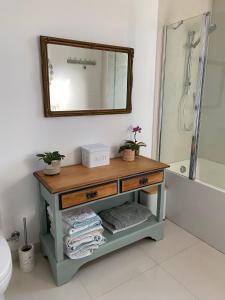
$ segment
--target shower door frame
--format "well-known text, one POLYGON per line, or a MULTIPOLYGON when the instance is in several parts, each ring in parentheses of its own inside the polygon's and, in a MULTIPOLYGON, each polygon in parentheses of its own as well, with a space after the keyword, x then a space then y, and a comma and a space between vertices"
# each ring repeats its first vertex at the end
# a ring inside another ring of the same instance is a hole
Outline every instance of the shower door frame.
MULTIPOLYGON (((202 103, 204 88, 205 74, 207 58, 208 47, 209 41, 209 27, 212 13, 208 12, 203 15, 203 21, 201 35, 201 39, 202 41, 200 47, 199 64, 198 73, 197 86, 194 107, 194 117, 192 135, 191 151, 190 155, 189 174, 189 179, 194 180, 196 177, 196 173, 198 153, 199 140, 200 128, 200 123, 202 103)), ((159 111, 159 115, 158 148, 157 146, 158 151, 157 156, 160 161, 161 149, 162 128, 163 110, 164 93, 165 75, 166 57, 167 35, 167 30, 169 25, 165 25, 163 32, 163 49, 162 60, 161 75, 160 94, 159 111)), ((180 21, 183 22, 183 20, 180 21)))

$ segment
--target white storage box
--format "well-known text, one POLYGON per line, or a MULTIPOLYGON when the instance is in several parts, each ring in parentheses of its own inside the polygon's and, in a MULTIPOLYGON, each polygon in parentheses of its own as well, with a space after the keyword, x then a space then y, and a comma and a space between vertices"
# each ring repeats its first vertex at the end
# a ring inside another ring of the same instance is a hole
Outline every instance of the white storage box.
POLYGON ((99 144, 94 144, 86 145, 81 147, 82 155, 82 164, 87 167, 91 168, 99 166, 108 165, 109 165, 110 162, 109 147, 103 144, 101 144, 97 143, 99 144))
MULTIPOLYGON (((149 208, 154 215, 158 214, 157 213, 157 192, 157 187, 155 186, 151 188, 149 188, 143 189, 140 193, 140 203, 145 206, 149 208)), ((167 186, 165 189, 164 200, 163 215, 163 219, 165 219, 166 215, 166 198, 167 186)))

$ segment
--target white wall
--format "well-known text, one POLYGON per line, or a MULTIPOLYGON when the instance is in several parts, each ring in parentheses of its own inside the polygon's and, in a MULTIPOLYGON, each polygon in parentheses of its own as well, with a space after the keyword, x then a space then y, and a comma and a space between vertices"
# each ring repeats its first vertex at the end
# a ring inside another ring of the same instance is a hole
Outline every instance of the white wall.
POLYGON ((156 67, 155 80, 155 91, 154 114, 154 118, 153 125, 154 123, 153 134, 153 140, 152 145, 153 143, 152 154, 155 158, 157 154, 158 137, 159 123, 158 125, 159 117, 159 101, 160 93, 161 71, 162 50, 163 46, 163 26, 166 25, 177 22, 177 21, 199 15, 211 10, 212 6, 212 0, 188 0, 190 1, 182 0, 159 0, 158 21, 157 47, 156 67))
POLYGON ((215 13, 225 11, 225 1, 223 0, 213 0, 213 12, 215 13))
POLYGON ((30 240, 38 241, 38 192, 37 183, 31 173, 39 167, 35 157, 35 153, 50 150, 58 150, 66 155, 65 164, 69 164, 80 161, 79 145, 100 142, 111 145, 112 155, 116 154, 120 142, 128 136, 130 125, 138 124, 144 128, 141 138, 149 146, 141 152, 149 157, 151 153, 151 143, 155 54, 157 27, 157 0, 150 1, 146 0, 115 0, 111 1, 97 0, 70 0, 58 1, 54 0, 43 1, 25 0, 15 1, 11 0, 5 1, 0 0, 1 7, 0 14, 1 25, 0 30, 1 43, 0 52, 0 80, 1 84, 0 95, 1 102, 0 119, 1 150, 0 187, 0 212, 1 226, 6 236, 13 230, 22 228, 22 216, 28 217, 29 235, 30 240), (133 97, 133 113, 124 115, 51 118, 44 118, 43 113, 39 41, 39 35, 45 35, 94 42, 135 47, 133 97))

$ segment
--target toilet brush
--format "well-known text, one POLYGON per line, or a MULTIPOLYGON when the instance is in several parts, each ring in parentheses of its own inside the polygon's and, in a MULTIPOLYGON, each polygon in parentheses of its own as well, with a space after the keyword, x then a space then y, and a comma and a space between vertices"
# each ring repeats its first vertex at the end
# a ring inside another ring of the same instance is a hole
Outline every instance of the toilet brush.
POLYGON ((24 216, 23 220, 24 230, 24 243, 25 241, 24 247, 24 251, 29 251, 30 249, 28 245, 27 238, 27 228, 26 223, 26 219, 24 216))
POLYGON ((27 226, 26 219, 24 216, 23 220, 24 234, 24 245, 18 249, 19 256, 20 268, 23 272, 29 272, 33 270, 34 264, 34 248, 33 244, 28 244, 27 230, 27 226))

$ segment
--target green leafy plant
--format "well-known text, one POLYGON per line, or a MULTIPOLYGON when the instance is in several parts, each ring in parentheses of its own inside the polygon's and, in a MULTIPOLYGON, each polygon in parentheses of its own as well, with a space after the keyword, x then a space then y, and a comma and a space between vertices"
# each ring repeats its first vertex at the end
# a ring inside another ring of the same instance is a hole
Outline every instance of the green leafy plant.
POLYGON ((142 130, 139 126, 137 126, 133 128, 132 131, 134 134, 134 141, 132 140, 126 140, 124 144, 125 145, 122 145, 119 149, 119 153, 120 153, 126 149, 129 149, 135 151, 137 154, 140 148, 141 147, 146 147, 146 144, 142 142, 138 142, 136 138, 137 133, 141 133, 141 129, 142 130))
POLYGON ((143 146, 144 146, 145 148, 146 144, 142 142, 135 142, 131 140, 126 140, 124 144, 125 145, 122 145, 119 149, 119 153, 120 153, 126 149, 131 149, 129 150, 138 151, 142 145, 143 146))
POLYGON ((52 161, 57 160, 61 161, 61 160, 65 158, 65 155, 61 155, 58 151, 53 151, 55 152, 45 152, 41 154, 37 154, 36 156, 40 159, 38 160, 43 160, 46 164, 51 165, 52 161))

